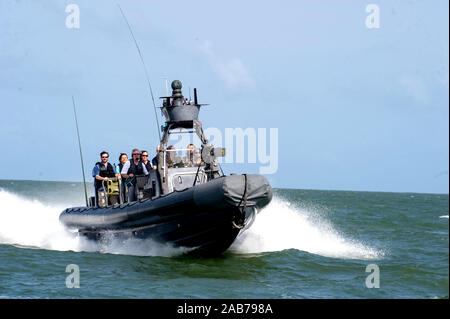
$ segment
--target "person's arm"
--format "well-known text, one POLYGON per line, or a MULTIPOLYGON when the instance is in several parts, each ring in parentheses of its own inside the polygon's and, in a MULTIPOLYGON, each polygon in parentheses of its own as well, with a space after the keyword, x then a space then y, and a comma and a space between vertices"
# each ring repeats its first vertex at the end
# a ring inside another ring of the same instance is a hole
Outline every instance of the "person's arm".
POLYGON ((117 179, 121 179, 120 167, 119 166, 114 164, 114 168, 115 176, 117 179))
POLYGON ((95 165, 92 172, 93 177, 97 180, 106 180, 98 174, 100 174, 100 169, 99 165, 95 165))
POLYGON ((95 178, 95 179, 104 181, 108 181, 108 177, 101 177, 100 175, 96 175, 95 178))
POLYGON ((148 175, 149 173, 146 167, 147 166, 142 163, 144 175, 148 175))
POLYGON ((155 170, 157 169, 157 156, 155 156, 152 160, 152 169, 155 170))
POLYGON ((92 177, 94 177, 95 179, 96 175, 98 175, 99 171, 98 167, 97 166, 96 164, 92 170, 92 177))
POLYGON ((135 175, 131 174, 128 174, 128 171, 130 167, 130 163, 129 161, 125 163, 122 169, 122 174, 121 172, 122 177, 126 179, 127 178, 133 177, 135 175))

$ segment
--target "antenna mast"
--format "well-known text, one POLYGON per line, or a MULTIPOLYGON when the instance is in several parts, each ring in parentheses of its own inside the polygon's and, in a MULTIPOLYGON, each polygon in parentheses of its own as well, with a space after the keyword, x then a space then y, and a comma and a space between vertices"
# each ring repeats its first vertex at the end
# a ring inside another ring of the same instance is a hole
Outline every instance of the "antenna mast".
POLYGON ((166 97, 169 96, 168 83, 168 77, 163 77, 161 78, 165 80, 166 95, 166 97))
POLYGON ((86 202, 86 206, 88 206, 88 199, 86 185, 85 172, 84 167, 84 163, 82 153, 82 149, 80 139, 78 124, 76 111, 75 104, 74 96, 72 96, 73 106, 75 121, 77 131, 77 135, 78 139, 80 156, 82 171, 84 187, 85 198, 86 202))
POLYGON ((156 111, 156 107, 153 93, 149 78, 148 72, 145 63, 140 49, 132 30, 130 25, 123 11, 120 6, 119 4, 118 6, 125 21, 127 25, 131 35, 133 39, 139 54, 141 61, 143 65, 148 85, 151 95, 154 108, 156 123, 157 121, 157 128, 158 132, 159 140, 161 140, 160 127, 156 111))

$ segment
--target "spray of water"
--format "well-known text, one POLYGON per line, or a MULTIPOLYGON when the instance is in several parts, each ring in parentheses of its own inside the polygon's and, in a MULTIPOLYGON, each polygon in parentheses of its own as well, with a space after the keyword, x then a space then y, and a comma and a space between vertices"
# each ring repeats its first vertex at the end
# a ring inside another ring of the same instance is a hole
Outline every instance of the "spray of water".
MULTIPOLYGON (((59 221, 59 215, 64 208, 71 205, 46 205, 36 200, 31 200, 0 189, 0 200, 2 204, 0 212, 0 244, 8 244, 12 245, 64 251, 82 251, 144 256, 174 256, 186 253, 187 249, 173 247, 169 245, 157 243, 151 240, 127 239, 113 239, 102 242, 93 242, 67 230, 59 221)), ((234 252, 243 254, 279 251, 292 248, 328 257, 358 259, 377 259, 381 257, 381 253, 367 246, 350 239, 336 231, 330 223, 309 211, 294 207, 287 201, 275 197, 268 207, 259 213, 252 227, 241 235, 230 249, 234 252)))
POLYGON ((264 210, 260 212, 251 228, 242 234, 231 248, 233 252, 242 253, 254 253, 278 251, 289 249, 295 249, 328 257, 350 259, 361 259, 368 260, 381 258, 383 253, 349 238, 339 233, 327 220, 323 219, 320 215, 313 212, 295 207, 287 201, 275 197, 269 205, 264 210))
POLYGON ((42 248, 56 250, 76 250, 79 245, 78 239, 72 234, 66 231, 63 226, 59 223, 58 217, 58 213, 62 211, 62 207, 44 205, 38 201, 26 199, 0 189, 0 201, 2 204, 0 214, 0 243, 42 248))
POLYGON ((177 248, 167 245, 157 243, 151 240, 125 239, 111 239, 104 242, 95 242, 79 236, 75 233, 68 230, 59 222, 59 215, 66 207, 71 205, 45 205, 38 201, 25 198, 0 189, 0 201, 2 204, 0 212, 0 244, 8 244, 23 247, 28 247, 64 251, 78 251, 95 252, 144 256, 172 256, 179 255, 187 251, 187 249, 177 248))

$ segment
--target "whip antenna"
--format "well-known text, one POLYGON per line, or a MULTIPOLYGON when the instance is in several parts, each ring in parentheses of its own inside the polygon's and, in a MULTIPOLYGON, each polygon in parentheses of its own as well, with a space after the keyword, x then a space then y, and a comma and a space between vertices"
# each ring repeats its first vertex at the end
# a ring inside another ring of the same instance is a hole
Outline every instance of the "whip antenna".
POLYGON ((88 204, 88 199, 86 185, 85 173, 83 159, 82 153, 82 149, 80 139, 78 124, 74 98, 72 95, 73 106, 75 121, 77 132, 78 142, 79 144, 79 148, 81 163, 83 177, 84 187, 85 198, 86 202, 86 206, 90 206, 88 204))
POLYGON ((147 69, 140 49, 132 30, 130 25, 124 13, 119 4, 118 5, 118 6, 125 21, 136 46, 138 52, 142 63, 144 68, 146 78, 151 95, 154 108, 155 116, 157 124, 157 128, 158 132, 159 140, 161 140, 160 129, 160 127, 157 115, 155 102, 153 93, 149 78, 147 69))

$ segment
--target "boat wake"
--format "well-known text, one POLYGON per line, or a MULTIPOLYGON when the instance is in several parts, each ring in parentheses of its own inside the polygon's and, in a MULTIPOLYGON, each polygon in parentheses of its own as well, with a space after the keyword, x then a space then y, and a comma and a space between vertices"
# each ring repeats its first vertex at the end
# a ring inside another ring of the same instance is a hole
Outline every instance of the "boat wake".
POLYGON ((177 248, 167 245, 157 243, 149 239, 143 240, 131 238, 129 239, 111 239, 104 242, 95 242, 79 236, 75 233, 68 231, 59 221, 59 214, 68 206, 73 206, 73 203, 68 205, 63 204, 53 205, 47 205, 42 203, 37 200, 32 200, 0 189, 0 202, 4 203, 0 214, 0 244, 7 244, 19 247, 37 248, 62 251, 91 252, 143 256, 161 256, 170 257, 180 255, 188 251, 186 248, 177 248))
POLYGON ((384 253, 349 238, 335 230, 331 224, 313 212, 295 207, 287 201, 274 196, 270 204, 258 214, 254 223, 249 230, 242 234, 231 247, 231 251, 238 253, 255 253, 279 251, 290 249, 295 249, 327 257, 349 259, 354 259, 371 260, 383 258, 384 253))
MULTIPOLYGON (((18 246, 62 251, 91 252, 143 256, 163 256, 168 257, 177 256, 187 252, 188 248, 178 248, 165 244, 157 243, 149 239, 113 239, 102 242, 94 242, 67 230, 59 221, 59 215, 64 208, 73 204, 46 205, 37 200, 32 200, 13 193, 0 189, 0 202, 4 203, 0 215, 0 244, 6 244, 18 246)), ((237 239, 230 249, 235 253, 246 254, 279 251, 287 249, 296 249, 328 257, 354 259, 378 259, 382 257, 383 253, 346 237, 336 231, 328 221, 324 220, 308 211, 293 207, 288 201, 275 197, 272 201, 263 211, 259 213, 253 225, 237 239)))

